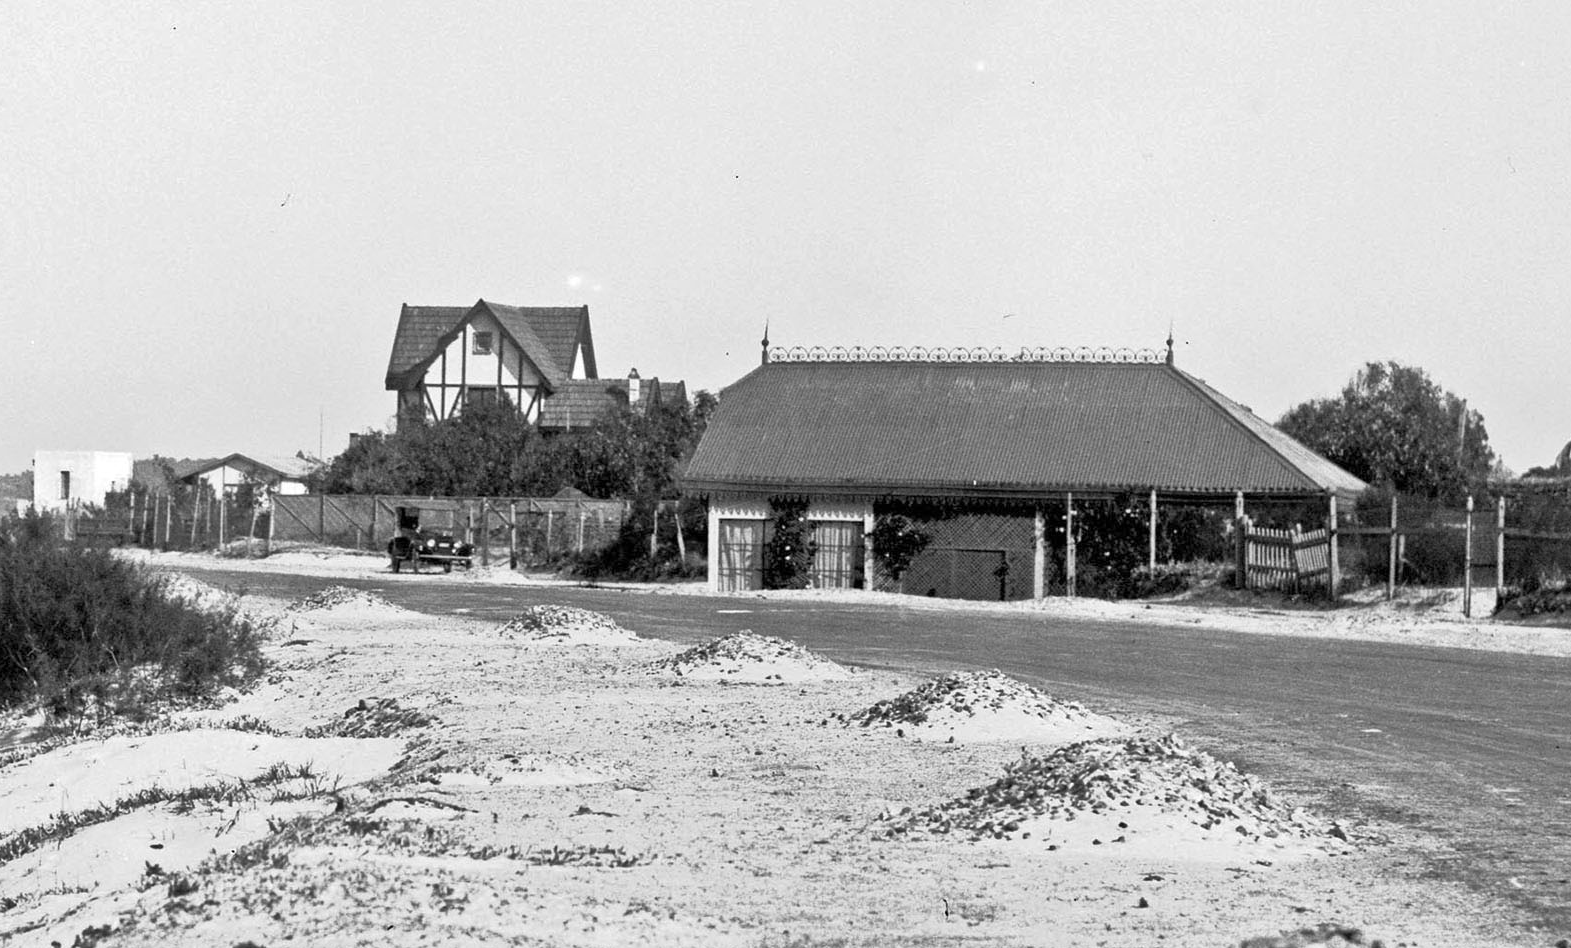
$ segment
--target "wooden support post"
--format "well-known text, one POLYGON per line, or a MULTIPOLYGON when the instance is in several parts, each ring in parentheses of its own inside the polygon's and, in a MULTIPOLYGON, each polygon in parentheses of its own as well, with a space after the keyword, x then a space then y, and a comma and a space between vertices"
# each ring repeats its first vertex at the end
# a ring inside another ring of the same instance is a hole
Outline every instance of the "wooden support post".
POLYGON ((201 505, 200 492, 199 486, 193 495, 193 507, 190 542, 189 548, 194 551, 197 543, 197 531, 200 520, 201 505))
POLYGON ((1463 605, 1463 611, 1464 617, 1471 617, 1472 580, 1473 564, 1473 527, 1474 497, 1469 493, 1466 503, 1464 570, 1463 605))
POLYGON ((1333 603, 1337 601, 1340 589, 1340 575, 1338 513, 1337 497, 1334 492, 1329 494, 1329 503, 1327 533, 1328 551, 1328 585, 1330 598, 1333 603))
POLYGON ((325 524, 325 495, 318 493, 318 511, 317 542, 326 545, 325 524))
POLYGON ((257 504, 253 502, 250 525, 248 531, 246 541, 246 553, 247 559, 251 559, 253 552, 253 545, 260 508, 257 504))
POLYGON ((584 545, 585 513, 580 503, 578 509, 578 524, 576 544, 576 552, 583 553, 584 545))
POLYGON ((545 540, 545 553, 548 558, 551 556, 552 546, 554 512, 547 509, 547 526, 545 540))
POLYGON ((1245 514, 1244 495, 1242 490, 1235 491, 1235 514, 1234 519, 1235 543, 1235 588, 1240 590, 1248 587, 1247 540, 1249 525, 1245 514))
POLYGON ((1158 524, 1157 501, 1157 492, 1154 488, 1150 491, 1149 500, 1148 539, 1148 570, 1154 577, 1157 559, 1157 538, 1158 524))
POLYGON ((377 496, 373 495, 371 499, 370 522, 369 528, 371 539, 372 549, 375 550, 377 543, 377 539, 379 535, 378 526, 379 501, 377 496))
POLYGON ((218 548, 222 551, 225 547, 227 540, 227 498, 221 497, 216 500, 219 510, 218 548))
POLYGON ((1505 544, 1506 514, 1506 497, 1502 495, 1497 498, 1496 535, 1495 541, 1496 581, 1497 604, 1505 589, 1505 573, 1504 566, 1505 544))
POLYGON ((1074 524, 1073 492, 1066 492, 1065 532, 1066 536, 1066 595, 1071 598, 1076 597, 1076 576, 1077 572, 1074 524))
POLYGON ((490 507, 488 498, 482 498, 480 502, 480 539, 481 561, 482 567, 490 566, 490 558, 489 554, 490 546, 490 532, 489 528, 490 518, 490 507))
POLYGON ((270 556, 273 551, 275 533, 275 529, 277 518, 277 505, 276 501, 269 507, 268 530, 267 542, 265 555, 270 556))
POLYGON ((1388 572, 1386 594, 1386 598, 1388 602, 1393 600, 1399 565, 1398 536, 1398 500, 1394 491, 1391 499, 1388 540, 1388 572))
POLYGON ((164 548, 166 551, 171 543, 172 531, 172 510, 173 506, 172 495, 166 493, 164 506, 165 510, 164 548))
POLYGON ((515 571, 518 567, 518 555, 517 508, 516 501, 509 501, 509 568, 515 571))
POLYGON ((1046 594, 1046 525, 1044 510, 1039 506, 1034 510, 1033 533, 1033 599, 1044 599, 1046 594))

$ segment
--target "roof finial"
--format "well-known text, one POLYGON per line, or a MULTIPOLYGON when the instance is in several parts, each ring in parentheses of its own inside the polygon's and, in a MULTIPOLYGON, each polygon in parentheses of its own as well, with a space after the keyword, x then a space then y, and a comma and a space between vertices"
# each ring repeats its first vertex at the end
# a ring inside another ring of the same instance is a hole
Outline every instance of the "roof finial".
POLYGON ((763 338, 761 342, 761 363, 766 365, 770 362, 769 349, 769 337, 768 339, 769 323, 766 317, 766 321, 763 338))
POLYGON ((1166 365, 1170 366, 1174 366, 1174 347, 1173 320, 1170 319, 1170 324, 1169 333, 1165 343, 1167 347, 1165 361, 1166 365))

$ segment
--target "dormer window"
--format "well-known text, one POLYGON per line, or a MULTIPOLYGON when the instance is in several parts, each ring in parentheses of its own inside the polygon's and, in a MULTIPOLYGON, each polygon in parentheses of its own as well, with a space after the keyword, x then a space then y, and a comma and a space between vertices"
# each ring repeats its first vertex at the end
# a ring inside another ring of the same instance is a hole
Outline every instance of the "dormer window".
POLYGON ((475 331, 472 335, 472 355, 492 355, 494 342, 492 331, 475 331))

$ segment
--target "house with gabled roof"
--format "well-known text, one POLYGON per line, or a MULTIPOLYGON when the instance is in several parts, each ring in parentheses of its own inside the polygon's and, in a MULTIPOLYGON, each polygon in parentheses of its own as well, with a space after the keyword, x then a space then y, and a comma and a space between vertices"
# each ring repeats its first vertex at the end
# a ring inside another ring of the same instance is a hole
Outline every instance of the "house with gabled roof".
POLYGON ((538 420, 544 401, 574 379, 594 379, 598 377, 588 307, 518 307, 481 300, 471 306, 402 306, 386 376, 386 389, 397 393, 398 424, 446 419, 461 411, 465 404, 505 402, 515 405, 528 419, 538 420))
POLYGON ((642 379, 635 367, 626 378, 569 380, 545 401, 539 419, 539 428, 544 434, 556 434, 590 426, 624 405, 630 407, 636 412, 647 412, 663 407, 687 404, 686 382, 663 382, 658 378, 642 379))
POLYGON ((1154 559, 1158 504, 1232 505, 1241 517, 1246 504, 1352 499, 1367 485, 1254 415, 1249 409, 1173 365, 1171 346, 1165 359, 1155 353, 1035 352, 765 349, 763 364, 724 390, 684 476, 684 489, 709 501, 709 583, 716 591, 760 588, 766 547, 779 502, 804 503, 815 554, 810 582, 817 587, 890 587, 879 574, 871 537, 881 518, 898 513, 935 541, 911 561, 902 578, 904 591, 962 598, 1040 598, 1055 557, 1071 595, 1076 572, 1074 539, 1088 502, 1149 507, 1154 559))
POLYGON ((221 458, 176 462, 173 466, 173 476, 178 481, 202 485, 216 497, 231 494, 243 486, 261 487, 271 494, 297 495, 308 493, 308 479, 321 468, 319 463, 299 456, 245 454, 236 452, 221 458))

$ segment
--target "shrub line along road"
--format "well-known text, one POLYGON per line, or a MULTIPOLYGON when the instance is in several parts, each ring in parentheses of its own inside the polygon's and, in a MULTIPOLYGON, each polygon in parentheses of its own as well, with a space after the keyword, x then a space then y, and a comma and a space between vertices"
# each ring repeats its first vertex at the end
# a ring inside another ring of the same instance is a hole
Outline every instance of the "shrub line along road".
POLYGON ((1400 824, 1432 834, 1446 845, 1410 868, 1417 873, 1461 882, 1525 914, 1524 922, 1556 933, 1542 944, 1571 934, 1571 659, 1424 646, 1235 633, 1192 627, 1080 620, 1058 616, 951 610, 725 596, 661 595, 590 587, 483 585, 440 576, 366 581, 216 569, 189 571, 226 588, 291 600, 333 583, 377 591, 394 604, 429 614, 503 620, 538 602, 571 605, 603 612, 640 634, 692 645, 742 628, 786 638, 841 662, 931 675, 958 669, 994 668, 1053 693, 1107 711, 1140 714, 1172 727, 1279 787, 1307 795, 1329 816, 1400 824))

